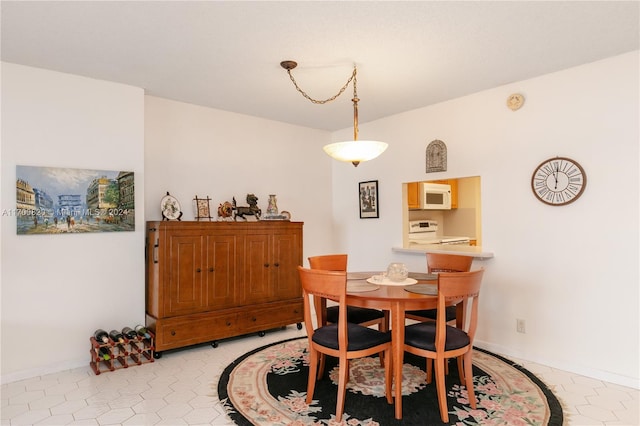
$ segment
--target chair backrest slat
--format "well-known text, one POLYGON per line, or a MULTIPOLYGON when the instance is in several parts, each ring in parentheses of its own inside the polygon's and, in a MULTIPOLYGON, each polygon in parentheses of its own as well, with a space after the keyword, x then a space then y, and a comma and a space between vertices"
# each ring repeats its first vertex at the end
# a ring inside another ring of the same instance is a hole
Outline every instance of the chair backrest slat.
POLYGON ((348 254, 330 254, 326 255, 313 256, 308 258, 311 269, 317 269, 333 271, 347 271, 348 254))
POLYGON ((466 272, 470 271, 473 260, 473 256, 458 255, 435 253, 427 253, 426 256, 428 273, 441 272, 466 272))

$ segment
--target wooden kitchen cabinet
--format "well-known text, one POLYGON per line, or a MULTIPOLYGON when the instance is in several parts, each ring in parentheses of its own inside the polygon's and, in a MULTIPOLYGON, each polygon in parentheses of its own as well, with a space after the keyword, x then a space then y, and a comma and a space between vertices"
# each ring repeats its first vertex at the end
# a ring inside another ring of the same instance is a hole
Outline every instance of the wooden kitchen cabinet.
POLYGON ((447 181, 449 182, 448 183, 451 187, 451 208, 453 209, 457 209, 458 207, 458 180, 456 179, 451 179, 447 181))
POLYGON ((420 200, 420 182, 411 182, 407 184, 407 193, 408 209, 421 209, 420 200))
POLYGON ((164 221, 147 223, 146 262, 146 325, 156 334, 155 355, 159 356, 162 351, 205 342, 214 342, 220 339, 297 323, 300 328, 303 317, 302 298, 297 266, 302 264, 302 223, 285 221, 257 222, 191 222, 164 221))

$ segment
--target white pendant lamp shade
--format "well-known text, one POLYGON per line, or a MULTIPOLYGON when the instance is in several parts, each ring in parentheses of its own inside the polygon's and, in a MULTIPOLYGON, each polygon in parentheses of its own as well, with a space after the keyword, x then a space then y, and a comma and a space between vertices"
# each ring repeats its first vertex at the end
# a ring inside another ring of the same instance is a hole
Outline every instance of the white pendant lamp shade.
POLYGON ((354 141, 348 141, 329 144, 323 147, 324 150, 328 155, 337 160, 346 162, 357 163, 374 159, 383 153, 387 149, 388 145, 386 142, 362 140, 356 140, 354 141))

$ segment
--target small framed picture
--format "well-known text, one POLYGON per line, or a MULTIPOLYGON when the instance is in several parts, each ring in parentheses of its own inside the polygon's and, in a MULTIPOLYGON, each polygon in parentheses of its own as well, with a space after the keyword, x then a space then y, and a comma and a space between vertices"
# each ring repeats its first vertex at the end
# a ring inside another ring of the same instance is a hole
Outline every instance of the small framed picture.
POLYGON ((194 200, 196 205, 196 220, 199 221, 202 219, 208 219, 210 222, 212 218, 210 214, 210 199, 207 195, 206 199, 199 198, 196 196, 194 200))
POLYGON ((360 218, 379 218, 378 189, 378 181, 359 182, 359 202, 360 218))

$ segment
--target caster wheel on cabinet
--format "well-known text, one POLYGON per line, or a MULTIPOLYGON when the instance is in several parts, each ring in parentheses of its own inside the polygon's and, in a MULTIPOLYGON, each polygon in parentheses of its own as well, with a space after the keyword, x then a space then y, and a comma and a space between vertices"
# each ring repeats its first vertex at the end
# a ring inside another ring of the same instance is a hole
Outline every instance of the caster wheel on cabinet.
POLYGON ((261 331, 257 334, 261 337, 264 337, 266 335, 265 331, 261 331))
POLYGON ((213 341, 212 343, 211 341, 211 345, 213 348, 217 348, 219 345, 217 341, 213 341))
POLYGON ((157 351, 153 353, 153 357, 154 359, 158 359, 162 358, 162 352, 157 352, 157 351))
POLYGON ((302 329, 302 325, 301 323, 297 323, 297 325, 296 325, 298 330, 301 330, 302 329))

